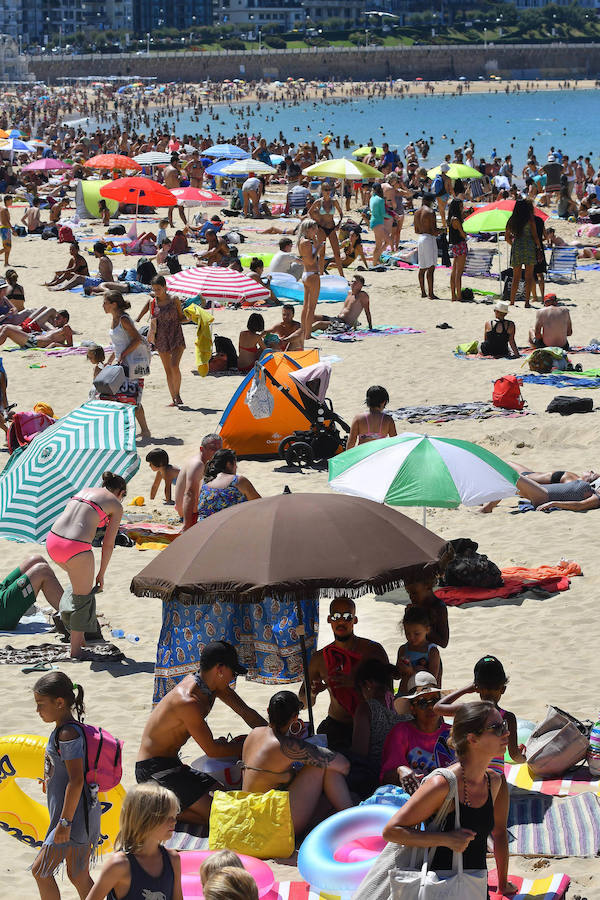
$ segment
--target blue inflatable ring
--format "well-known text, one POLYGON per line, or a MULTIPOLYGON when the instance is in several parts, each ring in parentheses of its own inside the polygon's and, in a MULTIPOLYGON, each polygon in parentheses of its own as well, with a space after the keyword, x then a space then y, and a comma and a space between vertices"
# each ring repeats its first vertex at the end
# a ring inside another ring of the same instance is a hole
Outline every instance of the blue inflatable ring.
POLYGON ((339 847, 350 841, 380 834, 399 807, 385 804, 377 804, 351 808, 337 813, 328 818, 315 827, 302 843, 298 855, 297 865, 302 878, 316 890, 338 894, 354 891, 360 883, 373 863, 373 859, 350 863, 339 862, 334 859, 334 854, 339 847))

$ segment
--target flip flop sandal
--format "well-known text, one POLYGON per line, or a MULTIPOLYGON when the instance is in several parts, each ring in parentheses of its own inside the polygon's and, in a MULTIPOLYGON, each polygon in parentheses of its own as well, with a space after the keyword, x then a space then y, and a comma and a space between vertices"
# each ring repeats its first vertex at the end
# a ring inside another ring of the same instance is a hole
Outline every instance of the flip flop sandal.
POLYGON ((39 661, 41 662, 28 666, 26 666, 21 669, 22 673, 26 674, 40 672, 47 672, 57 670, 58 667, 48 662, 39 661))

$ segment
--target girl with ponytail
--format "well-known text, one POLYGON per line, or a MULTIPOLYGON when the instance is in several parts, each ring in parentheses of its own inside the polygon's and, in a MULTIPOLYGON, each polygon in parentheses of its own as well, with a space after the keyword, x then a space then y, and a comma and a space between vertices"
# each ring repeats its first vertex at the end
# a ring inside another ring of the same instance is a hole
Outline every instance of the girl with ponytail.
POLYGON ((93 885, 89 872, 90 857, 99 843, 101 809, 96 794, 85 781, 86 744, 84 735, 78 725, 84 719, 84 692, 81 686, 72 682, 67 675, 57 670, 44 675, 33 685, 37 713, 43 721, 56 725, 47 743, 44 770, 44 785, 50 817, 50 827, 32 869, 42 900, 61 898, 55 875, 62 863, 66 864, 67 876, 81 897, 86 897, 93 885))

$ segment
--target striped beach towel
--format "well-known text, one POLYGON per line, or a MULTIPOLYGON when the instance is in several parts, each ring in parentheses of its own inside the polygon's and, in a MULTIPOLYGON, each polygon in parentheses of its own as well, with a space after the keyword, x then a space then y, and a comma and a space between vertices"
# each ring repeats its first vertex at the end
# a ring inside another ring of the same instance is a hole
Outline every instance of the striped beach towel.
MULTIPOLYGON (((513 900, 528 900, 535 897, 547 900, 557 900, 564 895, 570 883, 570 877, 560 873, 541 878, 522 878, 511 873, 510 879, 519 889, 516 894, 510 895, 513 900)), ((488 882, 490 889, 490 900, 499 900, 506 895, 498 894, 494 889, 497 885, 497 874, 495 869, 489 873, 488 882)))
POLYGON ((508 822, 509 848, 512 854, 524 855, 566 857, 595 857, 600 847, 600 801, 595 794, 589 792, 561 799, 530 793, 511 797, 508 822))
POLYGON ((598 793, 600 788, 600 780, 592 775, 586 766, 577 769, 562 778, 554 779, 536 779, 530 774, 527 764, 514 765, 505 764, 505 776, 508 784, 526 791, 531 791, 552 796, 565 796, 578 794, 584 791, 598 793))

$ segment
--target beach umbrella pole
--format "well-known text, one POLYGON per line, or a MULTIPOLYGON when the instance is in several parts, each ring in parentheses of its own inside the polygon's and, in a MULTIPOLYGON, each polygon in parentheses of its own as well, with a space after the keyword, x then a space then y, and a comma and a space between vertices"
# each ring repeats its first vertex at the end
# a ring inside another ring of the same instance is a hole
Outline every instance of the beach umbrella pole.
POLYGON ((303 676, 305 693, 309 722, 309 737, 315 734, 313 710, 312 705, 310 702, 311 698, 308 657, 305 638, 305 628, 304 624, 301 600, 297 599, 296 603, 298 623, 295 630, 300 639, 303 670, 303 676))
POLYGON ((423 507, 422 512, 422 523, 425 528, 426 526, 426 507, 423 507))

